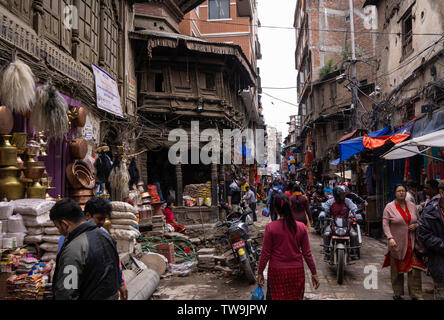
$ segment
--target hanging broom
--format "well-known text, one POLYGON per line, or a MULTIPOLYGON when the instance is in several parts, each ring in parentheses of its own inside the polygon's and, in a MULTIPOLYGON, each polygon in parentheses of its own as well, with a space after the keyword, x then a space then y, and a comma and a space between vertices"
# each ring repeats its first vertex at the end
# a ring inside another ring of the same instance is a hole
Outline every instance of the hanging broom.
POLYGON ((30 124, 33 129, 40 131, 46 131, 49 140, 54 139, 62 139, 69 129, 69 125, 67 113, 68 109, 68 105, 65 99, 61 96, 59 92, 50 82, 45 85, 40 87, 36 91, 36 102, 30 118, 30 124))
POLYGON ((1 97, 3 104, 10 108, 12 110, 18 113, 25 114, 30 111, 34 103, 35 97, 35 85, 34 76, 30 67, 20 60, 17 59, 7 67, 3 73, 1 85, 1 97))
POLYGON ((109 178, 112 194, 114 198, 111 200, 118 201, 123 201, 129 194, 129 184, 130 178, 127 165, 126 163, 126 159, 122 159, 118 165, 113 168, 110 174, 109 178))

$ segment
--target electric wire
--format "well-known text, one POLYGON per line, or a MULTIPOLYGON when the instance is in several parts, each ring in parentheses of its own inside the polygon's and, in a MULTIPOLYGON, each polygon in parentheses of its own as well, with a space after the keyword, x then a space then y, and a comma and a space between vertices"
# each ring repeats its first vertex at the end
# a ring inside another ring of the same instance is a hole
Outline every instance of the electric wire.
MULTIPOLYGON (((351 31, 345 30, 324 29, 314 28, 308 28, 279 26, 266 25, 250 24, 230 22, 225 21, 211 20, 209 21, 204 19, 188 18, 184 18, 184 20, 195 22, 203 22, 211 24, 220 24, 237 26, 254 27, 266 29, 271 29, 294 30, 300 30, 311 31, 326 32, 347 33, 351 33, 351 31)), ((393 32, 371 31, 355 31, 354 34, 369 34, 392 35, 397 35, 399 36, 404 35, 407 33, 397 32, 393 32)), ((441 35, 441 33, 413 33, 412 35, 434 36, 441 35)))

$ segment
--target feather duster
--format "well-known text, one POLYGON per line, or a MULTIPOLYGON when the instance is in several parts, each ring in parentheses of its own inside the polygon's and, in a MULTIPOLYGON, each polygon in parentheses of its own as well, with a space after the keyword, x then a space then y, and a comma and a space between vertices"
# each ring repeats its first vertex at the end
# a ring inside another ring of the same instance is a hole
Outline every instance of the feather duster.
POLYGON ((110 183, 112 200, 117 201, 122 201, 129 196, 129 184, 130 178, 127 165, 126 163, 126 159, 123 159, 120 163, 113 168, 110 174, 109 179, 110 183))
POLYGON ((16 60, 8 66, 3 73, 1 85, 1 99, 4 105, 10 108, 10 109, 19 113, 25 113, 31 110, 35 99, 35 85, 34 76, 30 67, 20 60, 16 60))
POLYGON ((137 166, 135 158, 132 158, 129 168, 129 172, 130 178, 129 186, 131 187, 139 182, 140 178, 140 175, 139 170, 137 166))
POLYGON ((48 135, 48 139, 62 139, 69 129, 69 124, 67 114, 68 106, 66 101, 52 84, 46 84, 46 85, 39 87, 36 92, 36 102, 30 117, 30 123, 31 127, 39 131, 46 131, 48 135))

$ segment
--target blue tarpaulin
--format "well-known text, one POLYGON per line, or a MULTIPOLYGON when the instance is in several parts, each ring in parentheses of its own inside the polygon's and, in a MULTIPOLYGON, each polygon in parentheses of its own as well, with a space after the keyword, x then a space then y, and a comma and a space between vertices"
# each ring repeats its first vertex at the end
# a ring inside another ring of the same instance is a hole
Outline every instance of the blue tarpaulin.
MULTIPOLYGON (((347 140, 339 143, 339 148, 340 158, 335 160, 333 164, 338 164, 346 160, 352 156, 361 152, 365 150, 363 143, 363 137, 358 137, 353 139, 347 140), (337 163, 335 162, 338 160, 340 161, 337 163)), ((372 132, 367 135, 373 138, 382 136, 389 135, 390 130, 390 126, 387 127, 378 131, 372 132)))

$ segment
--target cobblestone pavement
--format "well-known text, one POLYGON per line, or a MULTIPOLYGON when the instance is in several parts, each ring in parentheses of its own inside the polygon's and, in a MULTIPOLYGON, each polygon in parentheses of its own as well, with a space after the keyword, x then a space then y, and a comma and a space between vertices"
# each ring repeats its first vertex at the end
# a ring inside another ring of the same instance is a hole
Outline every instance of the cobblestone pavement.
MULTIPOLYGON (((314 290, 311 283, 311 274, 306 265, 306 279, 305 300, 391 300, 393 295, 390 280, 390 268, 381 268, 387 248, 385 243, 369 237, 363 237, 363 247, 361 251, 361 259, 356 261, 355 264, 346 266, 343 285, 338 285, 336 279, 336 268, 328 265, 323 259, 321 243, 321 237, 310 231, 310 241, 312 250, 321 284, 318 290, 314 290), (363 272, 366 265, 374 265, 378 271, 378 289, 370 290, 364 289, 364 278, 369 275, 363 272)), ((196 272, 185 278, 169 277, 161 280, 159 287, 153 295, 153 299, 209 300, 249 300, 255 285, 250 285, 243 279, 217 272, 196 272)), ((254 224, 262 230, 270 220, 261 215, 262 205, 258 209, 259 221, 254 224)), ((433 286, 431 279, 423 273, 423 290, 431 290, 433 286)), ((428 300, 433 298, 432 294, 424 292, 424 299, 428 300)), ((405 298, 408 299, 407 279, 405 279, 405 298)))

